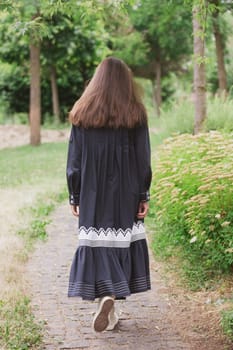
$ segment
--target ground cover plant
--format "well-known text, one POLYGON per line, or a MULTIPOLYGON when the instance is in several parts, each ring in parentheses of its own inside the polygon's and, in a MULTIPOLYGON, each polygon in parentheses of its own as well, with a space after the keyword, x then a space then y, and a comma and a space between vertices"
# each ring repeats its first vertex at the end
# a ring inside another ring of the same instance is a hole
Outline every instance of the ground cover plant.
POLYGON ((19 295, 15 301, 11 299, 11 303, 1 301, 0 306, 0 339, 1 349, 7 349, 28 350, 38 349, 41 343, 42 337, 42 324, 39 324, 36 322, 31 310, 30 303, 29 299, 22 295, 19 295))
POLYGON ((233 341, 233 310, 226 310, 222 312, 222 318, 221 322, 223 329, 224 333, 233 341))
POLYGON ((233 184, 233 135, 217 132, 195 135, 185 134, 168 138, 158 150, 154 167, 154 175, 152 185, 151 215, 154 219, 155 229, 153 249, 157 252, 166 256, 180 253, 184 259, 183 266, 192 287, 197 288, 209 283, 214 276, 224 272, 231 272, 233 264, 233 184))

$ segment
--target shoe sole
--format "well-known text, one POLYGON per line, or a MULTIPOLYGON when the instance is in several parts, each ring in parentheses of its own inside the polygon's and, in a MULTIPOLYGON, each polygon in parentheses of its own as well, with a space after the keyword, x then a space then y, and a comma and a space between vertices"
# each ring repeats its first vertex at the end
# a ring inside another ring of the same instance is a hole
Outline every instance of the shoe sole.
POLYGON ((96 332, 101 332, 105 330, 108 327, 109 321, 108 317, 111 310, 114 304, 114 300, 113 299, 109 297, 105 297, 100 303, 99 309, 96 314, 93 321, 93 327, 96 332))

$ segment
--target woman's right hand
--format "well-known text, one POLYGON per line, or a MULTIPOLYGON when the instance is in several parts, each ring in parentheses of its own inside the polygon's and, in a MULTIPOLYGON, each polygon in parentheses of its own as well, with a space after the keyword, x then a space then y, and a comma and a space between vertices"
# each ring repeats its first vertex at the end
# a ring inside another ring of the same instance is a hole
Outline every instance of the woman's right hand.
POLYGON ((137 216, 138 219, 142 219, 145 218, 146 214, 147 215, 149 208, 149 203, 147 202, 140 202, 139 204, 137 216))
POLYGON ((75 205, 71 205, 71 210, 73 215, 77 217, 79 217, 79 206, 75 205))

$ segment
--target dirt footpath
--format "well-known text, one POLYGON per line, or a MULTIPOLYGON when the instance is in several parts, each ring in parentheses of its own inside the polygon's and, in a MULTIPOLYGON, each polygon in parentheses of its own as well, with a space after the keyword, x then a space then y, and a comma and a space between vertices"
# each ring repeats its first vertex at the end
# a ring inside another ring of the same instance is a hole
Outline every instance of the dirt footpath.
MULTIPOLYGON (((9 125, 0 125, 0 149, 6 148, 9 147, 14 147, 29 144, 30 137, 30 133, 29 126, 25 125, 11 125, 7 124, 9 125)), ((41 133, 41 143, 52 142, 67 141, 68 139, 69 134, 69 130, 66 129, 62 130, 52 130, 48 129, 44 130, 42 128, 41 133)))
POLYGON ((118 302, 118 307, 121 311, 120 323, 114 331, 106 331, 100 334, 95 334, 91 327, 92 318, 97 306, 95 302, 84 302, 78 298, 67 298, 67 292, 68 278, 71 261, 77 245, 77 220, 70 215, 70 207, 66 204, 59 207, 52 215, 52 222, 47 226, 48 238, 47 242, 38 244, 36 249, 29 261, 26 275, 28 283, 28 288, 31 292, 32 303, 37 319, 46 321, 45 328, 44 349, 48 350, 69 349, 107 350, 114 349, 143 350, 219 350, 232 349, 224 346, 227 344, 216 325, 215 318, 213 328, 213 311, 210 305, 203 302, 202 298, 195 300, 188 298, 182 290, 178 289, 174 282, 172 288, 165 282, 162 271, 162 266, 155 262, 151 255, 151 270, 152 290, 145 293, 140 293, 118 302))

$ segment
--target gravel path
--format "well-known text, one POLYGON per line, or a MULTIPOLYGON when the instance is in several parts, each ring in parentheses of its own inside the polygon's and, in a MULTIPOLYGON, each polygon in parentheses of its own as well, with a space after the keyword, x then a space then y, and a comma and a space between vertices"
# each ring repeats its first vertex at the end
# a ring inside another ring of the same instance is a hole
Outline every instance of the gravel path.
POLYGON ((126 300, 117 302, 119 309, 123 312, 117 329, 97 334, 93 332, 91 326, 92 318, 97 306, 95 302, 84 302, 79 298, 67 298, 67 287, 70 264, 77 245, 76 220, 71 215, 68 205, 62 205, 51 215, 52 222, 47 226, 48 238, 46 243, 40 242, 29 260, 26 275, 31 293, 32 303, 37 319, 45 321, 44 349, 50 350, 65 349, 82 349, 101 350, 105 349, 166 350, 190 350, 191 346, 183 341, 174 327, 167 319, 170 309, 169 301, 163 281, 157 269, 153 257, 151 257, 151 268, 152 290, 148 292, 133 295, 126 300))

